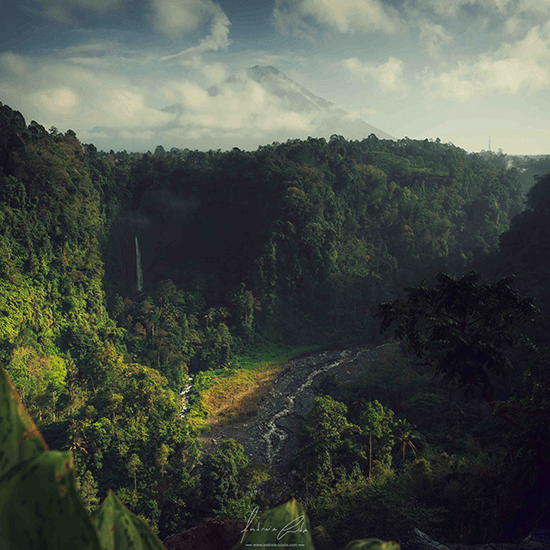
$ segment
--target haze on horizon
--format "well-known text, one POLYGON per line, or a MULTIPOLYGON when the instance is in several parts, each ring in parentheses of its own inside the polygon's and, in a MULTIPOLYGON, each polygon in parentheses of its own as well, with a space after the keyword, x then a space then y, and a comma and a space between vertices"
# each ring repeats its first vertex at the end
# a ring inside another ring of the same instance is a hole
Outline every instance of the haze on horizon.
POLYGON ((252 79, 236 86, 226 79, 255 65, 274 66, 295 82, 347 112, 348 121, 360 119, 396 138, 440 139, 472 152, 486 149, 491 135, 491 148, 512 155, 550 154, 550 0, 338 0, 145 0, 23 0, 2 5, 0 61, 0 101, 48 128, 73 129, 81 141, 105 150, 152 151, 157 146, 197 149, 256 149, 258 145, 316 134, 320 123, 315 113, 293 108, 252 79))

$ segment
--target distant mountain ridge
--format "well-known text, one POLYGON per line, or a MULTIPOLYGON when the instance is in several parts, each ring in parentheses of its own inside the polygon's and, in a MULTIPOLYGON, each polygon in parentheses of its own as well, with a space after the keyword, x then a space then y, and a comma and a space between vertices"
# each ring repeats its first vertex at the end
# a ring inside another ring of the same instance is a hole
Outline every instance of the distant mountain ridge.
POLYGON ((256 65, 229 77, 227 81, 233 84, 243 77, 253 80, 261 85, 269 94, 287 102, 288 106, 299 107, 298 111, 313 112, 323 109, 332 109, 336 107, 330 102, 314 94, 303 86, 290 79, 282 72, 272 66, 264 66, 256 65))
MULTIPOLYGON (((359 119, 353 120, 345 119, 350 114, 323 98, 318 96, 300 84, 287 77, 284 73, 272 66, 264 66, 256 65, 230 76, 225 82, 236 87, 242 82, 243 86, 248 81, 252 80, 261 85, 266 92, 280 100, 282 106, 289 111, 309 114, 318 113, 317 128, 313 137, 329 137, 334 134, 341 135, 348 139, 363 139, 374 133, 379 139, 389 139, 396 140, 395 137, 359 119)), ((210 96, 216 96, 219 92, 219 87, 215 85, 207 89, 210 96)))

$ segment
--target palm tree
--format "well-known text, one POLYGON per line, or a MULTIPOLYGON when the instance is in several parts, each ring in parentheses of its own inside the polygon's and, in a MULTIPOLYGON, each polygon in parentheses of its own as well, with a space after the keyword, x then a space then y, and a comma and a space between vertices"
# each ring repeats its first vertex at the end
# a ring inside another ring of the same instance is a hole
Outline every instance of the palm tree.
POLYGON ((416 447, 412 441, 419 439, 414 430, 414 426, 405 420, 400 419, 395 422, 394 426, 396 441, 396 446, 402 448, 402 458, 404 463, 407 449, 409 447, 416 456, 416 447))

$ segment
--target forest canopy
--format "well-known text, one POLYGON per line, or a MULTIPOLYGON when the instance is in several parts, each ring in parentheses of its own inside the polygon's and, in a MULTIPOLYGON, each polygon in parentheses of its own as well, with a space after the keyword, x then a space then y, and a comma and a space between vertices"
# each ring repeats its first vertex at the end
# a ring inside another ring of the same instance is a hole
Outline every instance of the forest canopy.
MULTIPOLYGON (((272 474, 247 461, 240 446, 227 442, 202 461, 194 425, 182 413, 181 391, 189 386, 189 376, 237 368, 243 352, 271 345, 300 344, 341 344, 380 342, 377 305, 403 295, 403 289, 439 274, 440 285, 481 264, 489 277, 518 272, 518 287, 536 298, 543 313, 548 306, 548 176, 539 178, 524 202, 527 186, 503 154, 471 153, 437 140, 379 140, 374 134, 353 142, 335 134, 329 139, 292 140, 260 147, 255 151, 196 151, 158 146, 153 153, 103 152, 80 142, 73 131, 47 130, 33 121, 28 125, 21 114, 0 103, 0 358, 27 408, 47 440, 56 448, 73 449, 80 491, 90 511, 109 487, 164 537, 205 514, 227 514, 252 507, 251 479, 271 480, 272 474)), ((353 422, 345 405, 327 397, 318 401, 303 433, 313 467, 309 481, 325 478, 338 485, 337 467, 348 476, 388 472, 396 447, 402 463, 425 443, 411 425, 375 398, 361 404, 353 422), (319 435, 319 425, 330 426, 332 439, 319 435)), ((411 415, 421 422, 442 404, 422 378, 420 396, 406 395, 411 415)), ((439 338, 456 343, 463 335, 451 330, 439 338)), ((408 337, 427 319, 415 319, 408 337)), ((436 290, 417 290, 430 300, 436 290)), ((533 366, 532 377, 547 382, 533 366)), ((521 429, 535 431, 528 418, 521 429)), ((418 356, 430 346, 423 340, 418 356)), ((402 367, 403 378, 415 376, 402 367)))

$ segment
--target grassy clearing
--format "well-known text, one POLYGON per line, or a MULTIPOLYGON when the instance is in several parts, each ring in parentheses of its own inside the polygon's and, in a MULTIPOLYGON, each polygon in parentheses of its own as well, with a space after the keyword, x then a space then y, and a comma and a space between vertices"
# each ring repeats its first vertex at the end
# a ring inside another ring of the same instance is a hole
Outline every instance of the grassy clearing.
POLYGON ((191 404, 188 416, 193 425, 202 430, 215 425, 221 425, 241 420, 256 413, 261 399, 270 389, 280 373, 289 367, 289 360, 305 353, 312 353, 322 348, 322 346, 309 346, 277 347, 273 346, 263 348, 238 357, 237 367, 202 372, 195 376, 193 388, 190 395, 191 404))

